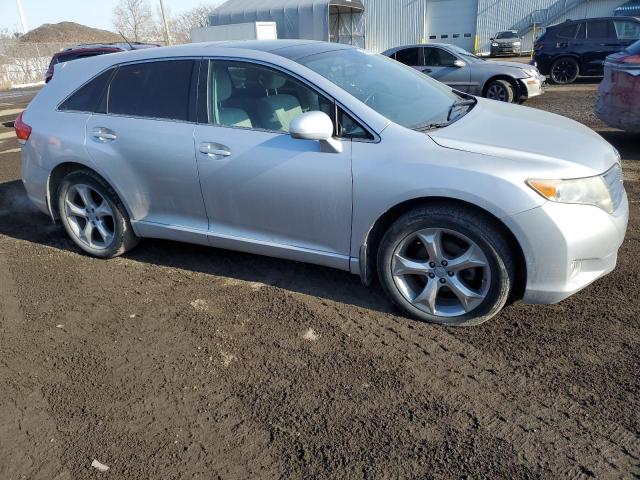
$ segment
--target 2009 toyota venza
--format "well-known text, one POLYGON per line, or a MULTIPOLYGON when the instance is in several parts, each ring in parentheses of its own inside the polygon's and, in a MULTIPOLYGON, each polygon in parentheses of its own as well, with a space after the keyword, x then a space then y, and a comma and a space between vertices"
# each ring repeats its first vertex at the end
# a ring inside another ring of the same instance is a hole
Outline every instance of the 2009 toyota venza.
POLYGON ((301 41, 263 41, 198 44, 109 55, 59 65, 52 81, 37 96, 15 125, 22 146, 23 180, 29 197, 41 210, 60 220, 70 237, 84 252, 107 259, 132 249, 141 237, 164 238, 314 263, 350 271, 368 284, 377 276, 387 294, 404 312, 419 319, 450 325, 475 325, 492 317, 511 299, 520 298, 529 303, 559 302, 612 270, 626 230, 628 207, 618 152, 595 133, 575 122, 553 114, 474 97, 453 90, 393 60, 344 45, 301 41))

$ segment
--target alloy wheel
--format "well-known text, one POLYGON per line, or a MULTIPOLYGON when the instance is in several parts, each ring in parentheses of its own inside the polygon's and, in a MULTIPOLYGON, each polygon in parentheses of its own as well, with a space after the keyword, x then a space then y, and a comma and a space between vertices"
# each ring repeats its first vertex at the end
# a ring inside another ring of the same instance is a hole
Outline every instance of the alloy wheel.
POLYGON ((488 88, 487 92, 486 97, 490 99, 495 100, 506 102, 508 98, 508 93, 505 88, 501 85, 497 84, 493 84, 488 88))
POLYGON ((85 184, 75 184, 70 187, 66 193, 64 200, 64 207, 66 216, 70 229, 79 241, 90 248, 100 250, 107 249, 113 241, 115 236, 115 215, 108 201, 95 189, 85 184))
POLYGON ((553 80, 557 83, 562 84, 570 83, 574 81, 578 74, 578 67, 575 61, 567 59, 561 60, 555 63, 552 70, 552 76, 553 80))
POLYGON ((476 243, 461 233, 441 228, 428 228, 413 233, 403 239, 394 250, 390 268, 395 285, 406 300, 417 309, 430 314, 445 317, 457 317, 470 312, 480 305, 487 296, 491 280, 491 270, 486 255, 476 243))

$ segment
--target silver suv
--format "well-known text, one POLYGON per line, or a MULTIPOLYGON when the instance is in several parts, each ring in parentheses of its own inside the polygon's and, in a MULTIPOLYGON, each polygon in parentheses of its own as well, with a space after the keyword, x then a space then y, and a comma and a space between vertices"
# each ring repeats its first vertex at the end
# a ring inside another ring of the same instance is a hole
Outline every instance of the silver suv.
POLYGON ((490 319, 511 299, 520 297, 531 303, 557 303, 612 270, 627 227, 628 208, 617 151, 590 129, 557 115, 473 97, 458 92, 388 58, 343 45, 301 41, 264 41, 180 46, 114 54, 57 65, 54 77, 14 124, 22 146, 23 181, 31 201, 63 226, 80 250, 105 259, 131 250, 142 237, 165 238, 319 264, 353 272, 368 285, 376 276, 391 299, 406 313, 421 320, 451 325, 472 325, 490 319))

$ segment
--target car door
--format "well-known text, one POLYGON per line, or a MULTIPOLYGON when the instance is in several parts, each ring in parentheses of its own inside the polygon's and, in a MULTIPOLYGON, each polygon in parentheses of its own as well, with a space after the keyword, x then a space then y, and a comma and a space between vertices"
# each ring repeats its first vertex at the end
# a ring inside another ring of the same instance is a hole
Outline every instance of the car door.
POLYGON ((477 93, 472 91, 472 86, 470 81, 471 71, 468 63, 463 61, 464 66, 459 66, 455 64, 456 60, 460 60, 456 56, 442 48, 438 47, 425 47, 424 51, 425 61, 425 65, 431 77, 446 84, 452 88, 465 92, 472 93, 477 93))
POLYGON ((293 258, 290 252, 297 250, 307 254, 305 260, 347 269, 350 241, 352 199, 351 142, 344 142, 343 152, 328 151, 320 142, 293 138, 288 134, 290 122, 304 112, 318 110, 333 116, 334 103, 300 80, 283 71, 255 63, 237 61, 211 60, 207 65, 200 96, 204 103, 204 121, 196 127, 194 137, 197 160, 204 199, 210 222, 210 241, 212 245, 293 258))
MULTIPOLYGON (((186 59, 144 62, 119 66, 114 73, 98 113, 93 114, 86 123, 85 145, 89 155, 101 173, 109 180, 129 209, 133 221, 141 230, 145 228, 189 229, 202 230, 205 243, 208 221, 200 188, 196 160, 193 153, 193 135, 195 124, 195 95, 198 61, 186 59)), ((143 233, 154 237, 154 232, 145 229, 143 233)))
POLYGON ((586 34, 588 49, 584 54, 584 60, 583 64, 586 70, 584 73, 594 75, 601 75, 603 72, 603 65, 605 57, 620 50, 619 43, 617 38, 612 20, 604 19, 587 21, 587 30, 586 34))

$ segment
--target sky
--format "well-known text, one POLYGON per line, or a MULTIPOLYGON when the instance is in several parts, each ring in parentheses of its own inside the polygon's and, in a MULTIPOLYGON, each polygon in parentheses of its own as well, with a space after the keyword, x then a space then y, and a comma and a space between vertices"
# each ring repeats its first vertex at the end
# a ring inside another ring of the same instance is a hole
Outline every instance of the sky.
MULTIPOLYGON (((31 30, 45 23, 57 23, 63 21, 71 21, 93 27, 107 29, 112 29, 112 12, 119 0, 22 0, 23 9, 26 17, 27 28, 31 30)), ((16 0, 0 0, 0 30, 8 29, 10 32, 21 31, 20 21, 16 3, 16 0)), ((173 15, 202 4, 211 4, 222 3, 218 0, 164 0, 166 7, 173 15)), ((160 0, 148 0, 154 11, 160 0)))

